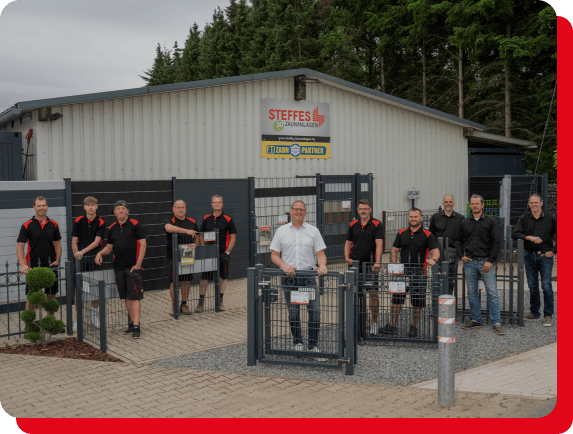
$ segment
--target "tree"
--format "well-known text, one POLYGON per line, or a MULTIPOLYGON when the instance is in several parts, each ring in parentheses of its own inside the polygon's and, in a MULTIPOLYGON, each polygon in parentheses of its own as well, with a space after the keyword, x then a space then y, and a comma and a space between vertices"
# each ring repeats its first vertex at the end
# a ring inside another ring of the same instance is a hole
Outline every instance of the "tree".
POLYGON ((27 295, 28 302, 32 305, 39 306, 38 320, 36 320, 36 310, 26 310, 22 312, 21 318, 26 324, 26 339, 34 343, 40 341, 41 345, 46 345, 50 340, 52 336, 61 332, 64 326, 63 322, 54 318, 53 314, 59 310, 59 303, 56 299, 48 300, 42 289, 49 288, 54 284, 56 277, 55 273, 48 268, 42 267, 37 267, 30 270, 26 275, 26 284, 31 288, 27 295), (42 312, 42 304, 48 313, 44 318, 42 312), (46 339, 46 334, 51 335, 46 339))

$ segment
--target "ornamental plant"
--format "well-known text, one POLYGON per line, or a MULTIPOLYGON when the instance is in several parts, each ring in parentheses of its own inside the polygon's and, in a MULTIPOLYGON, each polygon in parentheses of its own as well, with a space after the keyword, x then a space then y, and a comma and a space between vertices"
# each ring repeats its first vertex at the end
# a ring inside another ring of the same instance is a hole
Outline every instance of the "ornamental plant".
POLYGON ((26 339, 34 343, 40 341, 41 345, 46 345, 50 340, 52 336, 61 332, 64 326, 63 321, 56 320, 53 314, 58 311, 60 306, 58 301, 54 299, 48 300, 42 289, 49 288, 54 284, 56 277, 55 273, 48 268, 42 267, 37 267, 30 270, 26 275, 26 283, 31 288, 27 296, 27 298, 30 304, 39 306, 39 313, 37 318, 35 309, 22 311, 21 318, 26 323, 26 339), (43 317, 42 312, 42 305, 50 315, 43 317))

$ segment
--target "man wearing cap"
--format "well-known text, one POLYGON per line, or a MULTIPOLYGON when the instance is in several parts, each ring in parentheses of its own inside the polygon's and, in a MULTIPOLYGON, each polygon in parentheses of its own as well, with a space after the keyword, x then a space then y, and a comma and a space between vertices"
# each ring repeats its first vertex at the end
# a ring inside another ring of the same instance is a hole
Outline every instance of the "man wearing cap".
MULTIPOLYGON (((37 267, 53 267, 57 277, 57 270, 62 253, 61 236, 57 222, 47 217, 48 203, 46 198, 39 196, 34 199, 33 206, 35 213, 34 217, 22 224, 17 241, 17 255, 22 273, 27 274, 30 269, 37 267), (26 243, 28 246, 27 253, 24 257, 24 249, 26 243)), ((58 283, 56 280, 51 288, 45 288, 46 296, 48 300, 55 299, 58 291, 58 283)), ((26 300, 26 310, 36 308, 26 300)), ((26 295, 29 291, 29 287, 26 285, 26 295)))
MULTIPOLYGON (((167 239, 167 254, 169 275, 171 283, 170 286, 170 293, 173 304, 174 302, 173 271, 172 234, 175 232, 178 233, 178 245, 195 243, 195 237, 198 231, 198 227, 194 219, 186 216, 186 203, 182 200, 176 200, 172 206, 173 216, 169 219, 165 220, 164 228, 167 239)), ((181 289, 181 299, 180 312, 183 314, 190 314, 187 302, 189 298, 190 286, 193 274, 179 275, 179 282, 181 289)), ((173 314, 176 306, 173 305, 173 314)))
POLYGON ((143 287, 141 271, 146 249, 146 239, 145 230, 137 220, 130 219, 127 201, 120 200, 115 203, 113 212, 117 219, 110 227, 108 233, 108 244, 96 256, 95 263, 102 265, 102 256, 109 255, 113 250, 114 256, 113 265, 120 299, 124 299, 128 312, 130 320, 128 327, 123 333, 132 334, 132 338, 139 339, 141 334, 140 325, 141 301, 143 297, 143 287))
POLYGON ((553 291, 551 280, 554 258, 557 252, 557 246, 554 242, 554 237, 557 233, 557 219, 552 215, 542 211, 543 202, 541 196, 537 194, 531 194, 528 203, 532 213, 527 213, 520 217, 516 225, 514 234, 515 238, 524 240, 524 262, 528 286, 530 290, 530 312, 524 318, 531 319, 539 319, 541 304, 539 290, 539 276, 541 280, 544 299, 544 316, 542 325, 548 327, 553 326, 552 316, 554 312, 553 291))

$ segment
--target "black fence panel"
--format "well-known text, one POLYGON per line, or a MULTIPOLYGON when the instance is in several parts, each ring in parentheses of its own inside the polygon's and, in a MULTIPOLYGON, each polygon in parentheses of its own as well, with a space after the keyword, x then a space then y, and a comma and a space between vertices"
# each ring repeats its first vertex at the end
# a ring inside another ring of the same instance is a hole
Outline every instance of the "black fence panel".
MULTIPOLYGON (((236 243, 231 254, 229 268, 229 279, 244 278, 247 274, 247 268, 249 267, 252 247, 251 242, 251 227, 252 223, 251 210, 254 210, 253 183, 253 178, 247 179, 175 179, 174 200, 183 199, 186 203, 188 217, 195 219, 199 228, 205 216, 212 213, 211 200, 212 196, 219 195, 223 197, 223 213, 233 219, 237 230, 236 243)), ((225 244, 225 239, 219 241, 225 244)))
POLYGON ((477 194, 483 197, 484 201, 495 200, 500 200, 500 183, 503 179, 503 176, 470 176, 469 179, 469 189, 468 202, 469 198, 472 194, 477 194))
MULTIPOLYGON (((408 216, 409 211, 397 211, 393 212, 383 212, 382 221, 385 233, 384 240, 384 253, 390 252, 394 241, 398 232, 401 230, 409 227, 408 216)), ((430 224, 431 217, 440 210, 436 209, 432 209, 430 210, 422 210, 422 215, 423 219, 422 224, 423 228, 428 229, 430 224)))
MULTIPOLYGON (((156 180, 153 181, 71 181, 72 215, 74 219, 85 214, 83 207, 83 201, 86 196, 92 196, 98 199, 98 214, 105 222, 107 228, 117 220, 113 212, 113 206, 117 200, 125 200, 128 204, 130 218, 138 221, 145 229, 147 237, 147 248, 143 265, 143 282, 145 291, 169 288, 169 282, 167 276, 166 243, 164 228, 164 221, 172 215, 173 180, 156 180)), ((106 237, 103 242, 104 247, 107 243, 107 230, 106 237)))

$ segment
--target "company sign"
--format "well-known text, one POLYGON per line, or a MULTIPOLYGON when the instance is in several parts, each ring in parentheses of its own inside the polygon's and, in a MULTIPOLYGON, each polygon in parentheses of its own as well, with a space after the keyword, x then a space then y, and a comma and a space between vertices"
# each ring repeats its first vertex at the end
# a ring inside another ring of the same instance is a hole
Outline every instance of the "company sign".
POLYGON ((261 99, 262 115, 262 158, 281 158, 302 159, 313 158, 330 159, 330 103, 316 103, 301 101, 284 101, 269 99, 261 99))

